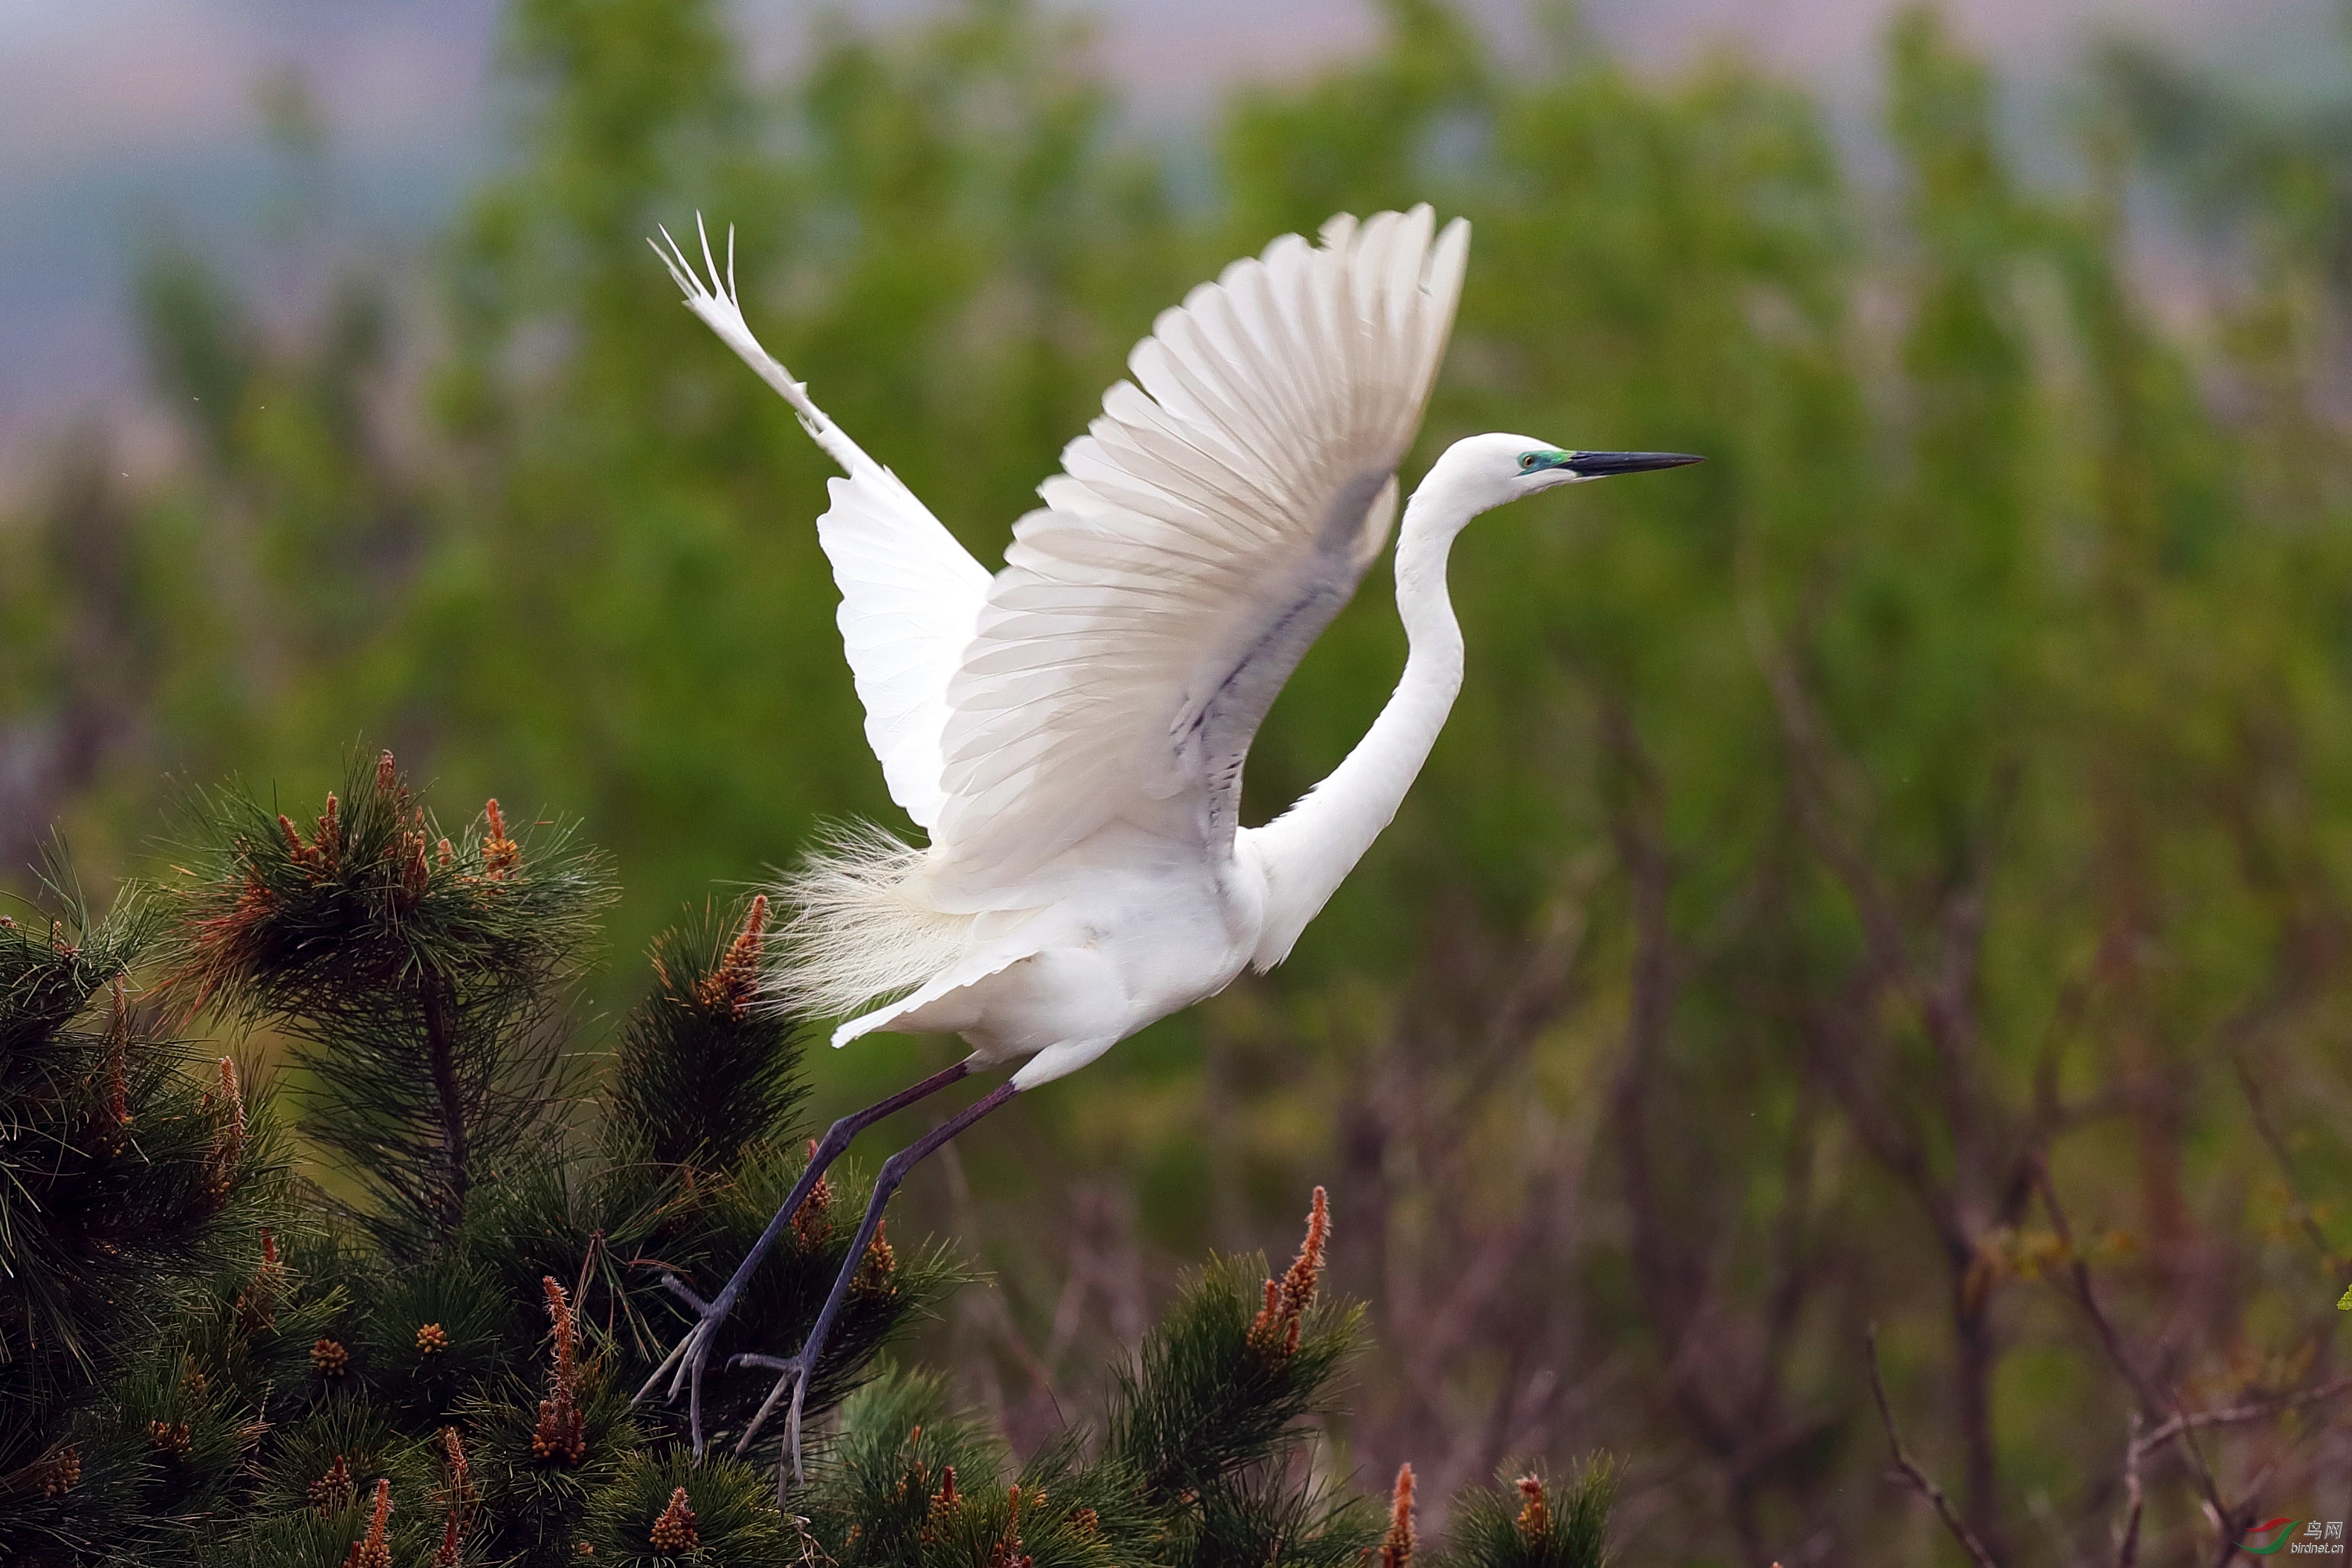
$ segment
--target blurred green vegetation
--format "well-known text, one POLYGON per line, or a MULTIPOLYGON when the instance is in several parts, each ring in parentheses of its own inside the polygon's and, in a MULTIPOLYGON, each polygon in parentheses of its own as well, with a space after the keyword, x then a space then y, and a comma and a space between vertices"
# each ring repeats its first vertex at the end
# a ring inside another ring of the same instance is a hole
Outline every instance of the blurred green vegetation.
MULTIPOLYGON (((1861 1348, 1874 1321, 1906 1439, 2002 1562, 2107 1561, 2124 1507, 2127 1419, 2273 1398, 2334 1375, 2352 1162, 2343 1034, 2352 1005, 2352 469, 2344 443, 2345 114, 2282 120, 2129 43, 2086 60, 2074 184, 2022 184, 1998 139, 1996 85, 1933 11, 1903 13, 1886 40, 1887 191, 1858 186, 1808 97, 1729 56, 1661 79, 1620 66, 1552 10, 1508 59, 1441 0, 1385 0, 1386 43, 1307 82, 1241 90, 1216 116, 1209 195, 1125 132, 1076 26, 1012 0, 977 0, 885 36, 821 22, 788 79, 756 78, 711 0, 512 0, 505 65, 523 100, 508 161, 446 238, 429 289, 361 257, 289 328, 191 252, 158 247, 142 286, 156 393, 186 437, 182 478, 135 498, 113 489, 100 432, 61 446, 52 497, 0 531, 0 837, 14 864, 55 818, 92 872, 150 868, 164 774, 318 794, 361 737, 452 790, 578 817, 619 862, 612 1002, 650 933, 846 814, 898 822, 863 740, 813 528, 827 466, 776 400, 685 313, 644 242, 656 224, 732 226, 749 315, 830 412, 989 560, 1154 314, 1228 259, 1333 213, 1426 200, 1476 225, 1462 323, 1414 464, 1475 430, 1710 456, 1687 474, 1546 497, 1480 522, 1454 556, 1472 664, 1462 704, 1397 823, 1276 975, 1244 984, 986 1126, 907 1197, 999 1272, 959 1303, 935 1344, 1024 1442, 1051 1429, 1060 1380, 1139 1326, 1173 1257, 1279 1240, 1307 1180, 1333 1188, 1339 1283, 1370 1300, 1380 1345, 1331 1464, 1415 1464, 1439 1496, 1519 1455, 1618 1451, 1633 1554, 1686 1562, 1958 1561, 1885 1469, 1861 1348), (2154 210, 2166 245, 2210 262, 2197 299, 2152 296, 2138 245, 2154 210)), ((2326 1402, 2146 1457, 2145 1561, 2212 1559, 2220 1513, 2352 1515, 2346 1437, 2326 1402)), ((1251 817, 1276 811, 1345 754, 1402 665, 1402 635, 1377 576, 1285 692, 1252 756, 1251 817)), ((944 1043, 879 1039, 822 1067, 824 1104, 858 1102, 947 1058, 944 1043)))

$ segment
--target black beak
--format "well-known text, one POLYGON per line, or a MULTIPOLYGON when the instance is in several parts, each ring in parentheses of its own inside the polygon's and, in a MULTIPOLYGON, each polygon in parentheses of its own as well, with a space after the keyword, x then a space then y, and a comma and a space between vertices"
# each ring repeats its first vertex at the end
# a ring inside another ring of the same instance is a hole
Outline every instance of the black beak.
POLYGON ((1705 461, 1703 458, 1692 455, 1652 452, 1577 452, 1559 466, 1582 478, 1606 477, 1680 467, 1705 461))

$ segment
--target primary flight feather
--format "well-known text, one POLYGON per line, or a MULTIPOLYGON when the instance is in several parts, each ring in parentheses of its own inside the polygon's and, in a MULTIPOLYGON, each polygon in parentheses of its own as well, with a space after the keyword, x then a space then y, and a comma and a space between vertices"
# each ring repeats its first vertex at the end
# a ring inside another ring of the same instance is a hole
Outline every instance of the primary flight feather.
POLYGON ((1237 823, 1240 782, 1249 746, 1277 692, 1382 550, 1398 512, 1397 466, 1412 441, 1444 351, 1466 265, 1469 227, 1419 208, 1327 223, 1318 245, 1286 236, 1162 314, 1031 512, 1015 521, 1003 568, 991 575, 901 482, 835 426, 748 329, 728 266, 724 281, 704 237, 704 278, 665 232, 659 249, 689 307, 791 405, 813 437, 843 468, 817 528, 842 595, 838 619, 870 740, 892 797, 929 837, 920 848, 867 826, 817 849, 783 889, 793 907, 774 984, 783 1000, 847 1018, 835 1043, 886 1029, 960 1034, 974 1049, 962 1063, 835 1126, 761 1243, 708 1303, 680 1285, 699 1320, 646 1385, 691 1386, 698 1453, 700 1375, 711 1338, 775 1235, 830 1161, 869 1122, 983 1066, 1020 1063, 1009 1080, 885 1163, 851 1260, 798 1356, 736 1358, 781 1373, 738 1451, 789 1389, 795 1468, 802 1396, 856 1260, 905 1169, 1014 1093, 1075 1070, 1139 1029, 1281 959, 1391 818, 1427 755, 1462 681, 1462 640, 1444 585, 1452 540, 1480 511, 1559 483, 1696 461, 1676 454, 1576 452, 1508 434, 1469 437, 1440 456, 1403 510, 1395 572, 1409 659, 1392 700, 1341 767, 1286 814, 1255 830, 1237 823))

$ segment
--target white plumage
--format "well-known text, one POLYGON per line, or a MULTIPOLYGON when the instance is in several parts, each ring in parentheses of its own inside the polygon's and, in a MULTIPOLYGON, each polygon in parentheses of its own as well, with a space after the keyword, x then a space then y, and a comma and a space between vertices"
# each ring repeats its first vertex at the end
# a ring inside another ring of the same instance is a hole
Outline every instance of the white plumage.
POLYGON ((1318 250, 1290 236, 1161 315, 1089 430, 1063 452, 1063 473, 1040 487, 1045 507, 1023 518, 950 685, 933 893, 948 907, 998 910, 1028 901, 1055 858, 1117 821, 1207 859, 1230 856, 1242 762, 1260 720, 1307 647, 1342 605, 1385 541, 1395 510, 1394 470, 1414 434, 1448 334, 1466 257, 1467 226, 1457 221, 1433 248, 1430 210, 1333 221, 1318 250))
POLYGON ((879 997, 901 995, 953 965, 963 956, 974 923, 972 916, 941 910, 926 896, 925 849, 907 843, 876 823, 855 821, 835 826, 784 879, 779 891, 789 915, 773 942, 780 960, 771 971, 768 988, 773 1000, 793 1010, 819 1016, 839 1016, 857 1011, 879 997))
POLYGON ((894 1004, 852 1019, 836 1043, 882 1026, 958 1028, 989 1060, 1065 1048, 1021 1075, 1024 1086, 1065 1069, 1152 1018, 1229 983, 1264 934, 1235 920, 1264 900, 1228 885, 1255 868, 1235 854, 1240 775, 1249 743, 1279 688, 1384 545, 1396 510, 1395 466, 1411 443, 1444 351, 1466 261, 1467 225, 1437 235, 1428 210, 1333 221, 1311 248, 1296 236, 1241 262, 1161 316, 1102 412, 1017 523, 1004 567, 992 578, 893 474, 837 429, 756 341, 731 285, 704 282, 673 245, 667 257, 691 308, 793 405, 810 432, 846 469, 817 529, 843 596, 838 618, 866 726, 893 797, 932 837, 927 852, 862 829, 820 849, 783 889, 794 908, 775 984, 785 1000, 835 1013, 889 996, 894 1004), (1122 963, 1101 953, 1108 921, 1152 927, 1151 960, 1122 963), (1042 1039, 1035 970, 1070 988, 1054 1029, 1083 1028, 1084 1041, 1042 1039), (1150 913, 1110 908, 1116 899, 1182 904, 1212 940, 1185 942, 1164 908, 1150 913))
MULTIPOLYGON (((1439 234, 1424 207, 1327 224, 1318 246, 1286 236, 1161 314, 1087 433, 1070 444, 992 577, 890 472, 843 435, 756 341, 703 240, 704 279, 672 241, 662 253, 692 310, 781 395, 844 470, 817 528, 842 595, 838 624, 890 795, 930 837, 925 848, 863 826, 821 847, 782 889, 796 911, 783 931, 776 988, 786 1001, 836 1016, 878 1001, 835 1031, 836 1045, 882 1028, 961 1034, 974 1048, 969 1066, 1020 1061, 1011 1082, 884 1167, 867 1227, 907 1164, 1008 1094, 1072 1071, 1135 1031, 1281 959, 1395 813, 1460 688, 1463 643, 1444 588, 1446 552, 1476 513, 1554 484, 1696 460, 1667 454, 1569 452, 1514 435, 1476 436, 1447 448, 1405 508, 1396 559, 1397 597, 1411 651, 1395 696, 1336 773, 1277 820, 1250 831, 1236 820, 1241 775, 1253 737, 1283 684, 1381 552, 1398 511, 1396 468, 1412 440, 1444 351, 1466 265, 1468 226, 1458 219, 1439 234)), ((698 1378, 701 1356, 764 1241, 667 1363, 698 1378)), ((877 1109, 837 1123, 801 1183, 805 1186, 877 1109)), ((793 1381, 824 1338, 830 1306, 798 1359, 775 1364, 793 1381)))

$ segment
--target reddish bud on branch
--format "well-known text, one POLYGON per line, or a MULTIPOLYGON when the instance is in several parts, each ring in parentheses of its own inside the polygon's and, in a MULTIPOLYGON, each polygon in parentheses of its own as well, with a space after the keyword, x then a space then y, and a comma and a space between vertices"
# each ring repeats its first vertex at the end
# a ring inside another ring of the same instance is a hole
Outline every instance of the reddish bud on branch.
POLYGON ((1381 1568, 1406 1568, 1412 1560, 1415 1547, 1413 1521, 1414 1505, 1414 1475, 1409 1463, 1399 1468, 1392 1495, 1390 1525, 1380 1550, 1379 1560, 1381 1568))
POLYGON ((1286 1359, 1297 1350, 1302 1315, 1316 1297, 1329 1236, 1329 1219, 1327 1191, 1318 1184, 1313 1191, 1307 1231, 1299 1253, 1280 1280, 1266 1280, 1265 1302, 1248 1331, 1247 1342, 1260 1353, 1277 1360, 1286 1359))

